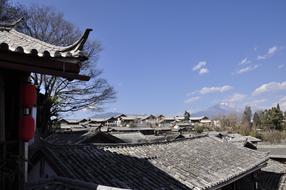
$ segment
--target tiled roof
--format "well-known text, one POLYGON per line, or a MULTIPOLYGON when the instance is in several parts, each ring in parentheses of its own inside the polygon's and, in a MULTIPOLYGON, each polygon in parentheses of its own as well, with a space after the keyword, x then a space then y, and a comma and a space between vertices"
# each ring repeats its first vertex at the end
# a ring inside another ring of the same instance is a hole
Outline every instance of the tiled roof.
POLYGON ((73 44, 65 47, 57 46, 44 42, 17 31, 13 28, 21 21, 19 20, 11 24, 0 24, 0 48, 8 50, 14 52, 29 54, 41 57, 48 57, 59 58, 63 57, 72 58, 79 58, 86 59, 86 55, 83 55, 82 50, 83 46, 86 41, 88 36, 91 29, 87 29, 84 33, 80 39, 73 44))
POLYGON ((229 136, 231 138, 230 141, 233 142, 247 141, 252 142, 256 142, 254 143, 258 142, 261 142, 261 140, 257 138, 250 136, 243 136, 239 134, 235 133, 236 134, 227 134, 227 136, 229 136))
POLYGON ((91 118, 89 119, 91 123, 92 122, 105 122, 113 118, 114 117, 108 117, 104 118, 91 118))
POLYGON ((124 189, 112 187, 99 185, 93 183, 81 181, 73 179, 62 177, 52 177, 54 178, 45 179, 35 182, 26 184, 25 189, 26 190, 122 190, 124 189))
POLYGON ((244 136, 246 137, 248 141, 253 142, 261 142, 261 139, 255 137, 249 136, 244 136))
POLYGON ((97 130, 82 130, 80 131, 72 131, 60 132, 54 133, 47 137, 46 138, 45 140, 51 143, 58 144, 73 144, 92 143, 124 143, 124 141, 114 136, 107 133, 104 133, 97 130))
POLYGON ((201 120, 209 118, 205 116, 201 116, 199 117, 191 117, 188 119, 193 120, 201 120))
POLYGON ((277 161, 270 159, 267 162, 267 166, 263 168, 262 169, 258 176, 259 177, 258 180, 260 189, 265 190, 286 190, 286 165, 277 161))
POLYGON ((147 142, 146 137, 145 139, 145 135, 140 132, 127 132, 125 133, 110 133, 114 136, 118 138, 127 143, 140 143, 147 142))
POLYGON ((84 119, 62 119, 58 121, 61 123, 76 124, 78 124, 82 122, 86 122, 88 120, 84 119))
POLYGON ((267 159, 266 154, 243 148, 238 148, 230 144, 218 141, 210 137, 203 137, 199 138, 176 141, 169 143, 125 147, 123 146, 106 148, 110 151, 129 156, 134 156, 140 158, 154 158, 149 161, 157 167, 164 171, 191 188, 205 189, 216 185, 243 173, 259 165, 267 159))
POLYGON ((83 135, 87 133, 86 129, 81 131, 74 131, 60 132, 52 134, 47 137, 46 138, 47 141, 51 143, 60 144, 74 144, 79 142, 82 141, 83 137, 83 135))
POLYGON ((53 162, 57 164, 64 176, 114 187, 137 189, 198 189, 218 188, 229 181, 261 168, 268 158, 267 154, 260 152, 244 148, 238 148, 231 144, 219 141, 211 137, 204 136, 204 137, 174 141, 172 142, 130 145, 99 146, 89 145, 55 145, 47 144, 40 150, 46 153, 46 157, 53 162))
POLYGON ((273 158, 286 158, 286 145, 284 144, 258 144, 257 149, 260 151, 266 152, 270 152, 270 157, 273 158))

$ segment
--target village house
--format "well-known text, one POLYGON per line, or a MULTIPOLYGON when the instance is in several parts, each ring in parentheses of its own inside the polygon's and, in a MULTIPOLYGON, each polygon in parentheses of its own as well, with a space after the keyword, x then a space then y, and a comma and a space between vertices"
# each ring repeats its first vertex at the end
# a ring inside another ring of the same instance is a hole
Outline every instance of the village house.
POLYGON ((261 139, 256 138, 251 136, 243 136, 239 134, 235 133, 221 132, 211 132, 210 131, 209 136, 216 137, 226 142, 234 144, 238 146, 239 147, 245 147, 256 150, 257 148, 257 143, 262 141, 261 140, 261 139))
POLYGON ((122 117, 126 117, 128 115, 123 114, 119 114, 112 117, 115 119, 115 123, 117 127, 120 126, 121 126, 121 119, 122 117))
POLYGON ((78 120, 72 119, 62 119, 60 120, 59 121, 59 129, 64 131, 65 130, 69 131, 74 130, 80 130, 86 128, 85 125, 87 124, 87 120, 85 119, 78 120))
POLYGON ((176 122, 172 127, 173 130, 181 131, 184 130, 192 130, 193 128, 193 124, 192 126, 190 122, 176 122))
POLYGON ((258 189, 265 190, 285 190, 286 188, 286 165, 280 162, 276 161, 272 159, 269 159, 267 162, 267 166, 261 169, 261 171, 260 171, 257 179, 258 181, 258 189))
POLYGON ((212 121, 210 120, 209 119, 207 116, 201 116, 199 117, 190 117, 190 119, 191 123, 195 124, 196 123, 207 123, 212 121))
MULTIPOLYGON (((171 131, 171 129, 166 130, 156 130, 147 128, 140 130, 134 130, 128 131, 124 130, 114 131, 116 130, 108 131, 103 129, 105 128, 97 127, 99 128, 91 127, 89 128, 85 128, 85 130, 58 131, 53 133, 44 139, 48 142, 55 144, 84 144, 101 143, 105 144, 132 143, 141 143, 154 142, 171 141, 176 139, 185 138, 181 133, 177 132, 171 131)), ((127 128, 122 128, 125 129, 127 128)))
POLYGON ((121 125, 119 126, 128 127, 135 127, 136 125, 137 124, 138 124, 141 118, 139 116, 135 115, 127 115, 123 117, 121 117, 120 122, 121 120, 121 125))
POLYGON ((177 122, 181 122, 185 121, 185 117, 183 116, 175 116, 175 121, 177 122))
POLYGON ((122 118, 127 116, 123 114, 120 115, 111 117, 99 118, 90 118, 87 123, 89 126, 93 126, 100 124, 103 126, 108 127, 118 127, 122 126, 122 118))
POLYGON ((29 81, 30 72, 62 77, 71 80, 75 79, 84 80, 89 80, 88 76, 79 75, 80 69, 80 64, 87 59, 82 50, 91 29, 87 29, 83 35, 78 41, 71 45, 66 47, 61 47, 52 45, 26 35, 15 30, 18 24, 21 20, 8 24, 0 24, 0 163, 1 167, 0 174, 0 189, 23 189, 25 181, 27 183, 27 156, 28 142, 33 137, 35 129, 35 122, 36 116, 34 111, 36 102, 36 88, 29 81))
POLYGON ((157 115, 156 114, 157 122, 158 124, 159 122, 159 121, 163 119, 165 116, 161 114, 157 115))
POLYGON ((88 121, 88 125, 99 124, 104 125, 102 126, 107 126, 108 125, 108 121, 112 118, 110 117, 106 117, 108 118, 90 118, 88 121))
POLYGON ((166 116, 162 118, 159 122, 159 126, 165 126, 175 123, 176 120, 175 117, 170 116, 166 116))
POLYGON ((286 163, 286 145, 284 144, 259 144, 258 143, 257 148, 259 151, 268 152, 270 153, 269 157, 272 159, 285 163, 286 163))
POLYGON ((77 119, 79 120, 73 119, 63 119, 59 120, 60 125, 78 125, 83 124, 88 120, 86 119, 77 119))
POLYGON ((173 124, 180 123, 178 124, 187 123, 191 123, 193 124, 198 123, 210 126, 212 123, 212 121, 208 119, 208 118, 204 116, 200 117, 192 117, 189 121, 185 121, 185 118, 182 116, 166 116, 160 115, 156 116, 151 114, 149 115, 135 115, 120 114, 110 117, 98 118, 94 118, 78 120, 64 119, 60 120, 61 126, 60 124, 60 128, 65 129, 70 129, 74 124, 74 126, 87 125, 91 126, 100 124, 100 125, 104 126, 115 127, 139 127, 143 128, 148 127, 155 127, 153 128, 162 127, 171 127, 175 125, 173 124))
POLYGON ((130 189, 196 189, 200 190, 209 189, 215 189, 228 190, 243 189, 254 190, 258 185, 257 175, 261 169, 266 166, 269 154, 245 148, 239 148, 232 144, 224 142, 208 136, 200 136, 200 137, 177 140, 169 142, 117 145, 57 145, 43 142, 42 146, 35 147, 31 159, 29 173, 29 181, 32 183, 39 180, 60 177, 70 178, 106 186, 130 189))
POLYGON ((140 123, 143 124, 151 126, 155 126, 155 125, 157 122, 157 117, 151 114, 151 115, 144 116, 141 120, 140 123))

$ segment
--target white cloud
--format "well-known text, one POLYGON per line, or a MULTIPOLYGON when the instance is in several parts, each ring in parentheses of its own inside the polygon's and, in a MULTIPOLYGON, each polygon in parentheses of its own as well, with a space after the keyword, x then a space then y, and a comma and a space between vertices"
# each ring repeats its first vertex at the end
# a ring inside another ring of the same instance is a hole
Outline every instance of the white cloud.
POLYGON ((207 63, 206 61, 201 61, 191 69, 194 71, 197 71, 200 75, 205 74, 209 72, 208 68, 206 67, 207 63))
POLYGON ((272 82, 266 83, 255 89, 253 93, 251 94, 254 96, 265 93, 271 91, 273 91, 286 90, 286 81, 280 83, 278 82, 272 82))
POLYGON ((245 58, 244 59, 240 61, 239 65, 250 64, 251 62, 247 57, 245 58))
POLYGON ((224 85, 226 86, 216 87, 206 87, 202 88, 199 92, 202 94, 217 93, 222 93, 233 89, 233 87, 228 85, 224 85))
POLYGON ((246 95, 244 94, 236 93, 234 94, 230 97, 225 100, 227 102, 233 102, 231 103, 243 101, 246 97, 246 95))
POLYGON ((206 68, 202 68, 199 70, 199 74, 205 74, 209 72, 210 71, 206 68))
POLYGON ((277 50, 278 52, 278 48, 275 46, 274 46, 270 48, 269 49, 267 53, 268 54, 274 54, 277 50))
POLYGON ((231 109, 230 108, 234 111, 234 110, 238 110, 237 109, 236 105, 230 102, 227 102, 223 101, 218 103, 220 107, 221 108, 231 109))
POLYGON ((200 61, 198 64, 193 67, 193 71, 197 71, 204 67, 205 65, 206 67, 207 62, 205 61, 200 61))
POLYGON ((279 66, 278 64, 278 69, 281 69, 285 67, 285 64, 280 64, 279 66))
POLYGON ((221 107, 222 106, 225 106, 233 108, 237 108, 236 109, 242 104, 242 100, 243 102, 246 98, 246 95, 245 94, 235 93, 229 97, 226 98, 220 102, 221 107))
POLYGON ((192 103, 200 99, 200 96, 193 96, 195 97, 191 97, 186 100, 185 103, 188 104, 192 103))
POLYGON ((281 48, 276 46, 272 46, 274 47, 269 48, 267 52, 268 53, 266 53, 263 55, 258 55, 257 58, 259 60, 264 60, 270 58, 278 52, 281 48))
POLYGON ((238 74, 241 74, 249 72, 254 70, 258 68, 259 67, 256 63, 256 65, 251 65, 243 68, 237 71, 238 74))

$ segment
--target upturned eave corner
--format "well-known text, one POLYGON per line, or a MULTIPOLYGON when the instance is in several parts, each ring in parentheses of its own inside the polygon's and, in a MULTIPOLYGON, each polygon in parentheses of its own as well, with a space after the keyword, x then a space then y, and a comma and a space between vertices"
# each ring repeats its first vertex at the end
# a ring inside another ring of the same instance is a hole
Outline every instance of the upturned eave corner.
POLYGON ((72 51, 73 52, 82 51, 85 44, 91 31, 93 30, 89 28, 87 28, 82 35, 80 39, 73 44, 67 47, 60 52, 68 52, 72 51))

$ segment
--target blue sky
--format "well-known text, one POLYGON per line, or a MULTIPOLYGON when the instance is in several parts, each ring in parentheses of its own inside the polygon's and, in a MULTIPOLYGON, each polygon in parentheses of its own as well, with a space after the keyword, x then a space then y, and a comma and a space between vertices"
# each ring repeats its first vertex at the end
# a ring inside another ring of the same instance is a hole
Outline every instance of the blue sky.
POLYGON ((188 110, 192 112, 203 110, 216 104, 227 105, 241 110, 245 105, 250 105, 256 109, 267 108, 279 102, 282 108, 286 110, 286 25, 286 1, 257 0, 249 1, 222 1, 154 0, 87 0, 83 1, 57 0, 27 0, 18 2, 28 5, 35 3, 52 6, 64 13, 66 19, 72 22, 83 30, 88 27, 95 29, 90 37, 98 40, 102 43, 103 49, 97 63, 100 68, 104 69, 103 77, 107 79, 115 88, 118 93, 116 102, 106 105, 106 111, 141 114, 146 113, 178 114, 188 110))

